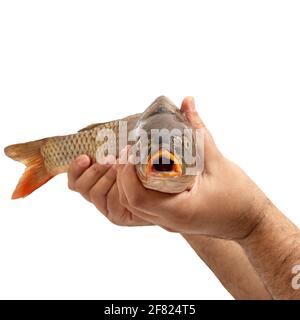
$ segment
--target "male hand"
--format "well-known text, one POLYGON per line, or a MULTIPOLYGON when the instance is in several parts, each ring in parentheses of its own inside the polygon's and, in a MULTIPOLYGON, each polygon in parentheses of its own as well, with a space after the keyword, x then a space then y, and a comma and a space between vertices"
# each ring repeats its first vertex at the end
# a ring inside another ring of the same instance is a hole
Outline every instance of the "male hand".
POLYGON ((263 193, 241 169, 223 156, 217 148, 210 134, 197 114, 193 98, 186 97, 183 102, 181 108, 194 128, 203 128, 204 134, 204 170, 197 178, 196 182, 191 190, 178 194, 168 194, 146 189, 137 177, 134 165, 130 163, 118 168, 117 181, 121 205, 134 215, 144 220, 173 231, 189 234, 199 234, 229 239, 241 239, 250 234, 263 218, 264 207, 268 205, 269 201, 263 193))
POLYGON ((87 200, 93 203, 97 209, 103 213, 111 222, 117 225, 128 226, 138 226, 151 225, 151 223, 137 216, 120 203, 119 198, 119 191, 116 182, 116 178, 118 167, 113 156, 108 156, 106 160, 107 164, 100 164, 96 163, 91 165, 89 157, 85 155, 81 155, 71 164, 68 173, 68 184, 70 189, 79 193, 87 200))
MULTIPOLYGON (((119 225, 135 226, 156 224, 168 230, 184 233, 209 235, 229 239, 241 239, 247 236, 263 218, 263 209, 268 203, 267 198, 242 170, 223 156, 217 148, 211 136, 196 111, 193 98, 188 97, 183 100, 181 109, 186 115, 191 124, 195 128, 204 128, 204 153, 205 161, 203 173, 197 177, 196 182, 191 190, 175 195, 165 194, 144 188, 136 174, 134 166, 130 163, 126 165, 112 164, 116 161, 110 155, 107 159, 108 164, 104 165, 96 164, 90 165, 90 159, 84 155, 80 156, 70 167, 68 175, 70 189, 78 192, 89 201, 113 223, 119 225)), ((126 158, 126 152, 123 152, 123 158, 126 158)))

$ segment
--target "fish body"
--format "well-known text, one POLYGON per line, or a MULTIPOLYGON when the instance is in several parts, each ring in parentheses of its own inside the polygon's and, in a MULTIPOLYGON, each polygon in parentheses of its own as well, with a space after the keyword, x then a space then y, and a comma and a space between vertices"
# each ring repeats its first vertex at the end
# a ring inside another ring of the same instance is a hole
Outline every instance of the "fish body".
MULTIPOLYGON (((136 163, 136 171, 141 181, 146 188, 173 193, 184 191, 192 186, 195 176, 185 174, 185 164, 182 160, 182 156, 177 155, 172 138, 171 147, 167 148, 163 145, 164 134, 153 144, 154 139, 151 133, 153 129, 158 130, 164 129, 169 130, 178 129, 176 139, 180 137, 180 132, 190 127, 184 116, 180 111, 168 98, 161 96, 156 99, 143 113, 130 116, 123 119, 103 123, 93 124, 73 134, 62 136, 57 136, 24 143, 17 144, 6 147, 4 151, 7 156, 26 165, 25 171, 12 195, 12 199, 25 197, 55 176, 68 170, 69 166, 79 155, 84 154, 88 155, 93 163, 98 162, 112 150, 117 159, 120 150, 128 144, 133 145, 133 153, 138 150, 140 163, 136 163), (141 135, 142 131, 148 140, 141 149, 141 135), (124 136, 130 136, 131 140, 124 143, 124 136), (119 123, 126 124, 122 128, 119 123), (114 139, 106 139, 113 136, 114 139)), ((194 146, 194 135, 189 141, 194 146)))
MULTIPOLYGON (((58 136, 45 139, 44 143, 41 147, 41 154, 44 160, 45 166, 48 172, 54 175, 67 171, 71 162, 75 160, 79 155, 84 154, 88 155, 90 158, 92 163, 96 163, 96 157, 98 149, 104 142, 97 138, 99 134, 102 130, 111 130, 114 132, 116 139, 116 147, 119 145, 119 123, 122 121, 127 123, 127 132, 131 131, 139 118, 139 114, 110 122, 91 125, 74 134, 63 136, 58 136)), ((118 158, 119 154, 119 148, 116 148, 116 155, 118 158)))

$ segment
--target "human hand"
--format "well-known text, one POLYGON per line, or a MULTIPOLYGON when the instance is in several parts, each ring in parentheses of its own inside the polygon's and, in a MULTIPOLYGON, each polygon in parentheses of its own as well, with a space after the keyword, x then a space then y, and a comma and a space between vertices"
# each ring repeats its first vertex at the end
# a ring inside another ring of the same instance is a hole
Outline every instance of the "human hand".
POLYGON ((86 155, 81 155, 71 164, 68 173, 68 185, 70 189, 79 193, 87 200, 91 202, 100 211, 113 223, 117 225, 128 226, 140 226, 151 225, 151 222, 145 221, 144 219, 137 216, 120 203, 119 198, 119 191, 116 182, 116 178, 118 167, 113 156, 108 156, 106 160, 107 164, 102 164, 96 163, 91 165, 90 158, 86 155))
POLYGON ((137 217, 176 232, 200 234, 229 239, 240 239, 246 237, 262 219, 264 206, 268 203, 268 199, 247 175, 236 165, 224 157, 215 145, 212 137, 197 114, 193 98, 187 97, 183 102, 181 108, 194 128, 203 128, 204 134, 204 171, 198 176, 192 189, 179 194, 166 194, 144 188, 136 174, 134 165, 130 163, 118 168, 117 181, 121 205, 137 217))

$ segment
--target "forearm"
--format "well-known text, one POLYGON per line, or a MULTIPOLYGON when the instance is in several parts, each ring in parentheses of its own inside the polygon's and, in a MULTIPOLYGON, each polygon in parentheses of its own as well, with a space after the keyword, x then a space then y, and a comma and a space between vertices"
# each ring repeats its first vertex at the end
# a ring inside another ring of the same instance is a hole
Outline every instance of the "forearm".
POLYGON ((264 217, 261 221, 249 236, 239 242, 244 249, 249 259, 274 299, 300 299, 300 290, 296 290, 292 285, 292 281, 295 276, 292 271, 295 266, 300 264, 300 233, 298 228, 293 224, 272 204, 268 204, 264 211, 264 217))
POLYGON ((271 297, 267 290, 265 288, 263 283, 252 266, 240 245, 233 241, 225 240, 199 235, 187 235, 183 234, 183 236, 198 255, 208 266, 234 298, 239 299, 270 299, 271 297))

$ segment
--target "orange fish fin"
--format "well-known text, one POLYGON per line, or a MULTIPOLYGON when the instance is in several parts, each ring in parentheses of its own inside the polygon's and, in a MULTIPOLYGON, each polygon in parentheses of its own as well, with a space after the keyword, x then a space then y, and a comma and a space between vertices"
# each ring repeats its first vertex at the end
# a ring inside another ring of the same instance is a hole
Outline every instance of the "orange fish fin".
POLYGON ((51 179, 54 176, 48 172, 44 164, 44 160, 41 151, 41 146, 45 143, 46 139, 45 139, 35 141, 26 143, 17 144, 6 147, 4 151, 7 156, 17 161, 23 162, 26 166, 25 171, 18 183, 14 192, 13 191, 12 199, 24 198, 28 195, 51 179))

